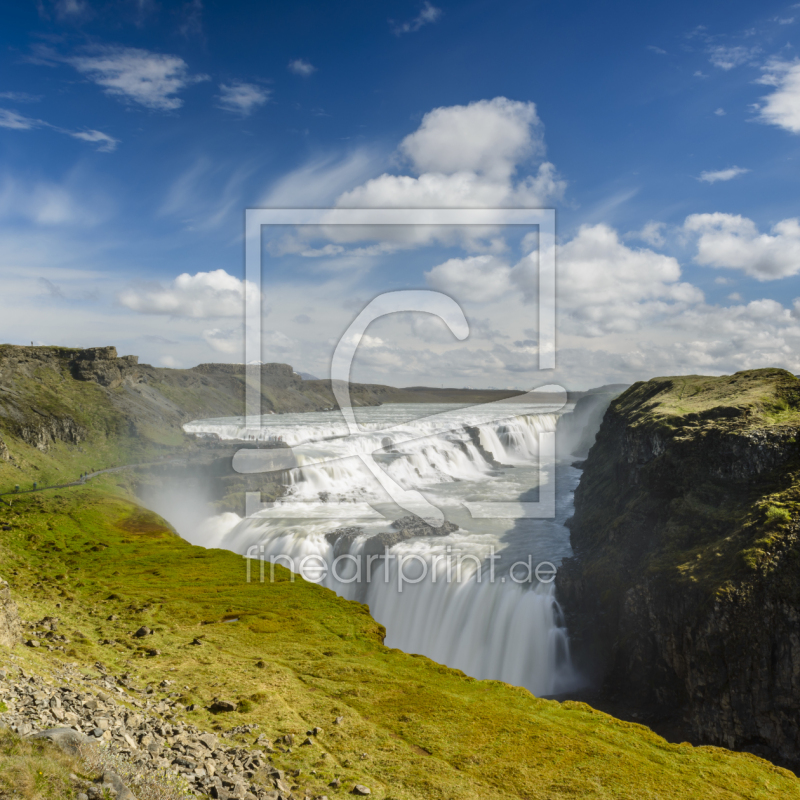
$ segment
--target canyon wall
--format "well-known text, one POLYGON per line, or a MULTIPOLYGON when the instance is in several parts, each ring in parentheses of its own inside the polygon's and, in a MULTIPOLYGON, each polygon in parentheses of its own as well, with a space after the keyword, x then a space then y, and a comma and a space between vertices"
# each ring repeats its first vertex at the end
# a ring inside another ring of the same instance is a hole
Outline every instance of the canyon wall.
POLYGON ((800 555, 798 540, 800 500, 800 381, 785 371, 772 369, 745 372, 719 378, 686 377, 657 379, 636 384, 611 403, 590 453, 576 494, 571 536, 575 557, 564 562, 557 579, 558 595, 566 610, 576 658, 609 700, 640 709, 645 719, 668 720, 694 742, 747 750, 796 768, 800 765, 800 555))

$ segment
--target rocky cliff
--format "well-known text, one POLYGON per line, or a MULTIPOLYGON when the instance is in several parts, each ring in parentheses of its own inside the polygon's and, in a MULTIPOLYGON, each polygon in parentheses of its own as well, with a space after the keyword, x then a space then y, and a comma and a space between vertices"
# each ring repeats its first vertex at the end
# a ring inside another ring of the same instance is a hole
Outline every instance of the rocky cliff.
POLYGON ((800 504, 800 381, 787 372, 772 369, 745 372, 719 378, 687 377, 658 379, 636 384, 610 404, 576 492, 571 534, 575 557, 564 563, 557 580, 558 594, 566 609, 580 666, 602 686, 605 697, 639 710, 647 720, 666 722, 693 741, 749 750, 797 768, 800 764, 800 555, 798 540, 800 504))

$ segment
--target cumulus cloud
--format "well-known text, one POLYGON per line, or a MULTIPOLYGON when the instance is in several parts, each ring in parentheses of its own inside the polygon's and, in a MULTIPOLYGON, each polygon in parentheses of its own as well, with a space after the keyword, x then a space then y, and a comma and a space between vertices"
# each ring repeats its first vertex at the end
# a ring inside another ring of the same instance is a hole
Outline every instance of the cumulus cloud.
POLYGON ((705 171, 701 173, 698 180, 710 183, 721 181, 727 181, 744 174, 748 173, 750 170, 746 168, 741 168, 736 166, 716 171, 705 171))
POLYGON ((762 98, 763 103, 759 108, 758 118, 765 123, 776 125, 794 133, 800 133, 800 60, 788 61, 778 59, 771 59, 763 69, 764 73, 757 83, 775 87, 774 92, 762 98))
POLYGON ((719 213, 695 214, 686 218, 683 229, 690 234, 698 236, 696 262, 709 267, 738 269, 761 281, 777 279, 797 274, 800 270, 800 221, 794 217, 772 225, 771 234, 761 234, 753 221, 745 216, 719 213))
POLYGON ((234 82, 230 84, 221 84, 219 97, 220 107, 227 111, 238 114, 244 117, 248 116, 257 108, 267 102, 271 94, 269 90, 251 83, 239 82, 234 82))
MULTIPOLYGON (((557 300, 561 311, 565 312, 568 328, 582 335, 597 336, 607 333, 634 331, 655 317, 673 315, 690 305, 703 301, 702 292, 690 284, 679 281, 682 272, 676 259, 650 250, 629 248, 621 242, 616 231, 605 225, 599 224, 594 226, 582 226, 576 236, 559 249, 557 267, 557 300)), ((532 292, 529 273, 518 273, 526 291, 532 292)))
POLYGON ((230 275, 225 270, 219 269, 211 272, 200 272, 193 275, 186 273, 180 275, 167 286, 157 284, 140 287, 132 287, 119 293, 118 300, 122 306, 141 313, 194 318, 243 317, 245 299, 256 297, 258 293, 254 285, 230 275))
POLYGON ((511 267, 493 255, 481 255, 465 258, 452 258, 425 273, 426 282, 432 288, 452 296, 458 301, 489 302, 496 300, 511 290, 511 267))
POLYGON ((734 46, 730 46, 717 45, 709 48, 708 52, 710 62, 715 66, 726 71, 728 71, 749 61, 760 52, 760 48, 756 47, 734 46))
POLYGON ((419 128, 401 142, 399 150, 409 163, 413 175, 396 175, 384 174, 340 195, 336 202, 339 207, 526 207, 546 206, 562 196, 566 185, 549 162, 540 162, 534 173, 515 179, 515 175, 526 160, 543 158, 544 152, 543 128, 533 103, 513 101, 503 97, 478 101, 468 105, 437 108, 425 115, 419 128))
POLYGON ((425 114, 419 129, 402 140, 400 150, 408 157, 416 173, 437 172, 448 174, 467 172, 476 173, 499 179, 506 179, 515 169, 517 162, 526 157, 540 154, 544 150, 543 128, 533 103, 513 101, 500 96, 490 101, 482 100, 463 106, 439 107, 425 114))
POLYGON ((436 22, 441 17, 443 12, 440 8, 434 6, 426 0, 423 7, 418 15, 413 20, 398 24, 390 21, 393 27, 393 32, 399 36, 406 33, 415 32, 425 25, 436 22))
POLYGON ((316 67, 306 60, 299 58, 289 62, 288 67, 289 71, 297 75, 304 77, 308 77, 318 70, 316 67))
POLYGON ((103 88, 108 95, 136 103, 150 109, 169 111, 182 107, 183 101, 177 95, 188 86, 199 81, 208 80, 208 75, 190 75, 186 62, 178 56, 151 52, 143 49, 114 46, 93 46, 82 54, 64 59, 87 78, 103 88))

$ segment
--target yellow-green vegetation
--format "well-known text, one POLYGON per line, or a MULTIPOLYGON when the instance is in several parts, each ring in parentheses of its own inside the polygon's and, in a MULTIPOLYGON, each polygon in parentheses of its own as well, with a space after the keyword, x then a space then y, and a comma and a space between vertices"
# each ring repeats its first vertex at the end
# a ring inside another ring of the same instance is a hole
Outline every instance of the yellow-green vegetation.
POLYGON ((15 797, 24 800, 66 800, 76 796, 69 774, 80 771, 80 761, 78 757, 64 754, 48 742, 40 740, 23 739, 7 729, 0 728, 0 800, 10 800, 15 797))
POLYGON ((217 730, 254 722, 272 739, 288 733, 304 736, 307 728, 322 727, 314 745, 272 756, 280 768, 301 770, 308 788, 333 798, 345 795, 357 781, 370 787, 376 800, 522 798, 594 798, 642 800, 661 798, 800 798, 800 781, 792 774, 755 757, 714 748, 668 743, 643 726, 617 720, 582 703, 539 700, 525 690, 495 681, 478 681, 426 659, 382 646, 383 628, 372 619, 367 608, 276 568, 276 582, 246 582, 246 561, 231 552, 193 547, 175 535, 163 521, 115 494, 109 478, 96 485, 16 498, 11 509, 0 507, 0 521, 11 529, 0 534, 0 564, 27 619, 56 615, 71 642, 66 655, 18 646, 14 652, 30 670, 42 670, 57 657, 90 669, 98 661, 114 672, 130 672, 137 682, 157 684, 167 677, 197 707, 181 716, 204 729, 217 730), (215 696, 239 704, 236 712, 213 715, 206 709, 215 696), (130 634, 144 624, 155 634, 139 640, 130 634), (344 780, 339 791, 326 787, 335 776, 344 780))
POLYGON ((782 369, 770 368, 742 372, 718 377, 693 375, 658 378, 635 384, 616 401, 615 405, 622 413, 631 412, 635 418, 634 424, 646 424, 658 419, 673 428, 705 420, 713 420, 717 425, 740 424, 745 419, 747 423, 769 426, 791 423, 800 424, 800 383, 794 375, 782 369))

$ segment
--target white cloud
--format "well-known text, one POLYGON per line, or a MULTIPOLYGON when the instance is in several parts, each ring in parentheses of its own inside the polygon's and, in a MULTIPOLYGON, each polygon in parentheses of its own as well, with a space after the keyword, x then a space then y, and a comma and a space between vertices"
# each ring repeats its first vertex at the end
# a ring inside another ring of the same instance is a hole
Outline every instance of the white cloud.
POLYGON ((260 207, 286 208, 310 206, 317 207, 332 204, 341 193, 354 184, 364 180, 376 171, 378 162, 377 155, 366 149, 362 148, 352 151, 343 157, 329 156, 318 158, 292 171, 272 185, 259 202, 260 207))
POLYGON ((710 62, 715 66, 726 71, 728 71, 749 61, 761 51, 759 47, 729 46, 717 45, 709 48, 708 52, 710 62))
MULTIPOLYGON (((604 224, 592 226, 582 226, 576 237, 559 248, 557 277, 559 309, 567 312, 567 324, 573 331, 585 336, 598 336, 606 333, 634 331, 657 316, 673 315, 690 305, 701 302, 704 295, 689 283, 680 283, 681 271, 677 259, 646 249, 631 249, 621 242, 616 231, 604 224)), ((533 295, 532 279, 536 276, 529 273, 518 273, 524 290, 533 295)))
MULTIPOLYGON (((499 97, 462 106, 437 108, 425 115, 419 128, 401 142, 400 151, 408 160, 416 176, 384 174, 340 195, 336 202, 337 207, 401 207, 545 207, 561 197, 566 187, 550 162, 540 163, 533 173, 515 180, 515 174, 526 160, 543 157, 544 153, 543 129, 533 103, 518 102, 499 97)), ((440 234, 433 231, 414 231, 420 243, 440 234)))
POLYGON ((514 172, 518 162, 527 157, 544 154, 543 127, 537 115, 535 104, 498 97, 490 101, 485 100, 474 102, 466 106, 439 107, 425 114, 418 130, 404 138, 400 146, 401 152, 408 157, 417 174, 429 172, 452 174, 468 172, 504 180, 514 172))
POLYGON ((750 170, 746 168, 741 168, 736 166, 716 171, 706 171, 702 172, 698 180, 705 182, 712 183, 719 181, 728 181, 734 178, 749 172, 750 170))
POLYGON ((307 78, 317 71, 317 68, 307 61, 301 58, 289 62, 288 67, 289 71, 293 73, 307 78))
POLYGON ((657 54, 662 55, 666 55, 667 51, 657 46, 651 45, 647 45, 647 49, 657 54))
POLYGON ((84 141, 96 144, 97 148, 100 152, 113 152, 119 143, 119 140, 99 131, 88 129, 90 130, 72 132, 70 131, 63 131, 73 137, 84 141))
POLYGON ((20 115, 17 112, 5 109, 0 109, 0 127, 16 130, 29 130, 41 125, 40 121, 20 115))
POLYGON ((225 270, 219 269, 211 272, 200 272, 193 275, 186 273, 180 275, 167 286, 155 285, 129 288, 119 293, 118 300, 123 306, 141 313, 194 318, 243 317, 245 297, 253 298, 258 293, 254 285, 230 275, 225 270))
POLYGON ((424 273, 429 286, 452 296, 459 301, 480 302, 492 302, 511 290, 511 267, 492 255, 481 255, 465 258, 452 258, 424 273))
POLYGON ((397 24, 393 23, 393 32, 399 36, 406 33, 415 32, 425 25, 436 22, 441 16, 443 12, 440 8, 434 6, 426 0, 423 7, 417 17, 408 22, 397 24))
POLYGON ((202 331, 202 337, 210 347, 216 351, 228 354, 243 354, 244 350, 244 334, 242 328, 228 329, 215 328, 202 331))
POLYGON ((726 112, 722 107, 718 108, 714 111, 714 114, 718 116, 722 116, 726 115, 726 112))
POLYGON ((32 130, 38 128, 46 128, 97 145, 97 149, 101 152, 113 152, 120 141, 97 130, 87 129, 83 131, 74 131, 62 128, 39 119, 29 118, 7 109, 0 109, 0 127, 16 130, 32 130))
POLYGON ((70 57, 65 60, 112 96, 137 103, 147 108, 161 110, 174 110, 182 106, 183 101, 176 95, 188 86, 199 81, 207 80, 208 76, 190 75, 185 61, 178 56, 156 53, 141 49, 113 46, 94 46, 81 55, 70 57))
POLYGON ((800 222, 795 217, 776 223, 771 229, 772 235, 760 234, 755 223, 746 217, 722 213, 692 215, 686 218, 684 228, 688 233, 698 235, 696 262, 709 267, 738 269, 761 281, 781 278, 797 274, 800 270, 800 222))
POLYGON ((665 244, 665 239, 662 230, 666 227, 665 223, 650 220, 646 223, 641 230, 626 234, 625 239, 637 239, 653 246, 660 247, 665 244))
POLYGON ((251 83, 239 82, 233 82, 232 84, 220 84, 220 108, 240 115, 244 117, 249 116, 254 110, 268 101, 271 91, 251 83))
POLYGON ((758 83, 775 87, 775 92, 762 98, 763 102, 759 109, 759 119, 764 122, 778 126, 795 133, 800 133, 800 59, 791 62, 778 59, 771 59, 763 69, 764 74, 758 83))

